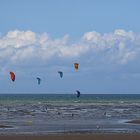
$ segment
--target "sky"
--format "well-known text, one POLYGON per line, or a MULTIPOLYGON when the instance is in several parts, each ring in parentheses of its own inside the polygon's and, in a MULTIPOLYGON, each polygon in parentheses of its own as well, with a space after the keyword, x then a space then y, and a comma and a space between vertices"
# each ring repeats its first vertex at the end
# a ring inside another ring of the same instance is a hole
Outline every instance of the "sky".
POLYGON ((76 90, 80 90, 82 94, 140 94, 140 28, 140 20, 139 16, 140 10, 139 6, 140 2, 139 0, 58 0, 26 0, 22 1, 16 0, 0 0, 0 86, 0 93, 60 93, 67 94, 75 92, 76 90), (15 82, 10 81, 10 71, 15 72, 16 76, 15 82), (79 70, 75 72, 74 65, 75 62, 79 63, 79 70), (40 85, 38 85, 36 77, 40 77, 42 79, 40 85), (63 78, 60 78, 58 71, 63 71, 64 75, 63 78))

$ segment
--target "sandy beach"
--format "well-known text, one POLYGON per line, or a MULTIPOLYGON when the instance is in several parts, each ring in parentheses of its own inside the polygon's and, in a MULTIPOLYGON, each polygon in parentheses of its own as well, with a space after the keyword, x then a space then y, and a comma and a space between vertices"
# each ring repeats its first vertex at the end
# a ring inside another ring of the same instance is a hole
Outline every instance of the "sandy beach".
POLYGON ((10 139, 17 140, 140 140, 140 134, 63 134, 59 135, 49 135, 37 136, 23 135, 19 136, 19 135, 6 136, 2 136, 1 134, 0 139, 1 140, 12 140, 10 139))

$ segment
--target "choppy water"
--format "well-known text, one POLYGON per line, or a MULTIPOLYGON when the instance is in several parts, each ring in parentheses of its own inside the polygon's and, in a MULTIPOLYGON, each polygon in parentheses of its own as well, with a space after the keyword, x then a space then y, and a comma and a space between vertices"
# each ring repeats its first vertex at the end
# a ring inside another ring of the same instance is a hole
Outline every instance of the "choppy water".
POLYGON ((0 94, 0 121, 1 125, 11 126, 13 128, 0 128, 0 134, 43 134, 65 132, 82 132, 105 133, 129 133, 140 132, 140 125, 129 124, 125 123, 127 120, 140 119, 140 95, 136 94, 132 95, 121 94, 123 95, 110 94, 104 95, 99 94, 97 95, 93 94, 87 95, 83 95, 82 94, 80 98, 76 98, 76 95, 72 94, 12 94, 0 94))

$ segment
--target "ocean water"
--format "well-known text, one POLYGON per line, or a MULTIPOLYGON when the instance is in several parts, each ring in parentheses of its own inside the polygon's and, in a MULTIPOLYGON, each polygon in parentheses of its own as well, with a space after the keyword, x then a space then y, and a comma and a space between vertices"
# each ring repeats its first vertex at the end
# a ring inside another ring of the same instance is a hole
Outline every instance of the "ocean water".
POLYGON ((140 119, 140 94, 82 94, 78 99, 75 94, 0 94, 0 127, 0 134, 39 134, 62 133, 79 133, 83 132, 88 133, 140 133, 140 124, 130 124, 125 122, 131 120, 140 119))
POLYGON ((136 102, 140 102, 140 94, 82 94, 80 98, 76 98, 76 93, 75 95, 73 94, 0 94, 0 103, 19 102, 26 102, 30 103, 37 102, 56 103, 72 103, 77 101, 81 103, 101 103, 108 102, 112 103, 117 102, 136 102))

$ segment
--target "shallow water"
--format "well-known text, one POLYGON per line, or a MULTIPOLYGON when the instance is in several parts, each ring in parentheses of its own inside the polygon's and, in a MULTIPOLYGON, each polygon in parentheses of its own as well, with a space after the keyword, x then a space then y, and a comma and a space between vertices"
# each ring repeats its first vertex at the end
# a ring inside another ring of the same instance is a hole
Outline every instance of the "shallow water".
POLYGON ((126 121, 140 118, 140 95, 82 95, 78 100, 75 95, 35 95, 0 95, 0 121, 1 125, 12 126, 12 128, 0 128, 0 134, 38 134, 61 133, 71 132, 100 133, 140 133, 140 125, 133 124, 129 124, 125 123, 126 121))

